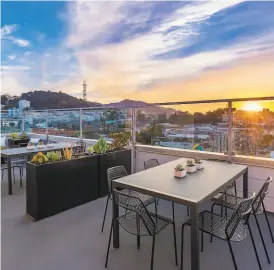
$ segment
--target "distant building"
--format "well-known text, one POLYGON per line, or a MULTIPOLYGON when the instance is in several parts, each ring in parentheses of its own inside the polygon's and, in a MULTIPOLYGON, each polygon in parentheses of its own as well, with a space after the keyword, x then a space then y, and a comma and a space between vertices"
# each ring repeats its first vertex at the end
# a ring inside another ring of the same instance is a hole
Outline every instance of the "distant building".
POLYGON ((17 118, 19 115, 19 110, 16 108, 9 108, 8 111, 8 116, 12 118, 17 118))
POLYGON ((29 108, 30 108, 30 101, 24 100, 20 100, 19 103, 19 111, 21 112, 29 108))

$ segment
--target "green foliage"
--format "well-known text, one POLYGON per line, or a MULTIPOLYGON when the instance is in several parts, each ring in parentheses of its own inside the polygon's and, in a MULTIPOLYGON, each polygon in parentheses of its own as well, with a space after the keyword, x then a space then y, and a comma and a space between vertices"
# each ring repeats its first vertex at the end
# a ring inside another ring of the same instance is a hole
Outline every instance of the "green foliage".
POLYGON ((10 136, 9 137, 13 140, 19 139, 19 134, 17 133, 12 133, 8 135, 10 136))
POLYGON ((62 156, 60 151, 55 151, 57 152, 52 151, 50 152, 48 152, 46 156, 47 156, 48 160, 52 162, 56 162, 60 160, 62 156))
POLYGON ((185 170, 184 166, 182 164, 178 164, 175 168, 176 171, 181 171, 185 170))
POLYGON ((7 148, 6 146, 0 146, 0 150, 3 150, 7 148))
POLYGON ((163 134, 163 128, 161 125, 157 124, 154 124, 149 127, 140 131, 141 132, 137 132, 136 137, 137 142, 139 142, 145 144, 151 144, 152 142, 152 138, 157 137, 161 137, 163 134))
POLYGON ((21 141, 22 140, 25 140, 29 138, 26 132, 23 132, 20 136, 21 141))
POLYGON ((90 154, 94 152, 94 150, 92 146, 87 148, 88 153, 90 153, 90 154))
POLYGON ((106 153, 107 149, 108 151, 108 145, 106 140, 102 137, 100 137, 100 138, 96 144, 94 146, 94 151, 99 154, 103 154, 106 153))
POLYGON ((108 136, 113 139, 113 142, 111 144, 111 148, 115 150, 119 150, 123 149, 128 145, 131 138, 131 136, 130 132, 120 132, 118 133, 114 133, 108 136))

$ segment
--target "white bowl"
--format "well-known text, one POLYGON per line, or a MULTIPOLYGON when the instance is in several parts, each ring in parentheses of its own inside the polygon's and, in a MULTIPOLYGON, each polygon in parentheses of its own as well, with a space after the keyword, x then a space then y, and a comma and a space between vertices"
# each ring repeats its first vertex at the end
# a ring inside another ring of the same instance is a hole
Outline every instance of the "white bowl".
POLYGON ((188 173, 192 173, 196 171, 196 166, 195 165, 193 166, 186 166, 186 170, 188 173))
POLYGON ((45 148, 45 145, 37 145, 38 150, 39 149, 41 149, 45 148))
POLYGON ((186 170, 178 171, 177 172, 174 168, 174 176, 180 178, 184 178, 182 177, 186 176, 186 170))
POLYGON ((47 147, 52 148, 50 147, 54 147, 54 144, 47 144, 47 147))

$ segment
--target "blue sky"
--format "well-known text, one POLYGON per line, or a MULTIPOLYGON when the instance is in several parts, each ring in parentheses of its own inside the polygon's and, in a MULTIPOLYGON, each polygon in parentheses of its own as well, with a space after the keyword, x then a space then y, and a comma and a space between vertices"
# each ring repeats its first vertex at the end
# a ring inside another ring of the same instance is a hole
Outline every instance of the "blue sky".
POLYGON ((41 2, 37 1, 23 2, 2 2, 1 47, 2 92, 13 94, 39 89, 65 92, 80 97, 82 80, 86 79, 88 83, 88 98, 95 101, 108 102, 129 98, 146 100, 152 102, 204 98, 217 98, 221 97, 270 95, 274 88, 272 70, 274 75, 274 2, 245 2, 238 0, 231 1, 191 2, 131 2, 127 1, 111 2, 41 2), (187 94, 181 89, 190 89, 187 94))

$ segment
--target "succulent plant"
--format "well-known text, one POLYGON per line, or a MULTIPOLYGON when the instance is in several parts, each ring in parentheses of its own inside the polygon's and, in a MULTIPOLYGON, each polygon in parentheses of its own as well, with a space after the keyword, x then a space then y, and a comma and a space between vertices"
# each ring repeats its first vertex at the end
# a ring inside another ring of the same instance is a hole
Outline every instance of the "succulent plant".
POLYGON ((52 151, 47 153, 47 159, 48 157, 49 161, 53 162, 56 162, 60 160, 62 156, 60 151, 55 151, 57 152, 52 151))
POLYGON ((71 147, 70 149, 67 147, 63 150, 64 154, 64 158, 67 160, 71 160, 72 158, 72 152, 73 152, 71 147))
POLYGON ((9 134, 9 137, 14 140, 15 140, 19 138, 19 134, 17 133, 13 133, 9 134))
POLYGON ((48 162, 48 160, 47 156, 42 153, 43 152, 39 152, 35 155, 34 155, 31 161, 32 163, 36 163, 41 164, 48 162))
POLYGON ((200 164, 203 163, 200 158, 195 158, 195 162, 196 164, 200 164))
POLYGON ((87 148, 88 153, 90 154, 94 152, 94 150, 92 146, 91 146, 87 148))
POLYGON ((187 160, 187 166, 191 167, 196 165, 194 163, 193 160, 187 160))
POLYGON ((176 171, 181 171, 185 170, 184 166, 182 164, 178 164, 175 168, 176 171))
POLYGON ((100 138, 96 144, 94 146, 94 151, 99 154, 103 154, 106 153, 107 149, 108 151, 108 145, 106 140, 102 137, 100 137, 100 138))
POLYGON ((131 138, 131 134, 128 132, 121 132, 117 133, 114 133, 108 136, 113 139, 113 142, 111 144, 111 149, 117 150, 121 150, 125 148, 128 145, 131 138))

